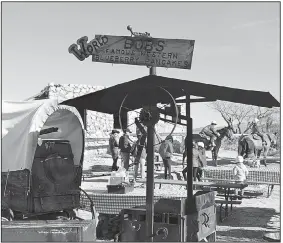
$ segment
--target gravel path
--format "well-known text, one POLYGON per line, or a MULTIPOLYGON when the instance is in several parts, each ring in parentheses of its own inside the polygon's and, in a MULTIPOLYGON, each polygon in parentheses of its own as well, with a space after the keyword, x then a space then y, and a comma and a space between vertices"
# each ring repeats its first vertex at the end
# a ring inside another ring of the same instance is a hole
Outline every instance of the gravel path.
MULTIPOLYGON (((233 208, 232 215, 222 223, 218 222, 217 227, 217 241, 244 241, 265 242, 263 235, 268 232, 275 232, 280 231, 280 187, 275 185, 272 195, 267 199, 265 194, 256 198, 250 199, 243 199, 243 203, 241 205, 237 205, 233 208)), ((86 175, 93 176, 99 172, 110 173, 112 161, 111 157, 107 155, 100 157, 93 155, 91 151, 86 151, 84 163, 84 174, 86 175)), ((182 195, 186 195, 186 191, 179 186, 163 185, 161 191, 157 185, 155 192, 161 195, 165 193, 174 194, 174 196, 182 195)), ((92 183, 85 181, 82 184, 82 188, 89 190, 105 189, 109 176, 107 176, 96 178, 102 180, 92 183)), ((220 157, 226 159, 222 159, 223 163, 220 167, 231 167, 231 158, 234 158, 236 153, 232 151, 220 151, 220 157)), ((172 171, 182 171, 181 161, 181 157, 175 157, 176 162, 172 168, 172 171)), ((249 186, 252 191, 258 189, 263 190, 267 190, 267 186, 262 186, 253 188, 249 186)), ((276 168, 280 168, 280 164, 273 163, 268 165, 269 167, 276 168)), ((157 172, 155 176, 160 177, 161 172, 157 172)), ((211 165, 209 161, 207 165, 211 165)))

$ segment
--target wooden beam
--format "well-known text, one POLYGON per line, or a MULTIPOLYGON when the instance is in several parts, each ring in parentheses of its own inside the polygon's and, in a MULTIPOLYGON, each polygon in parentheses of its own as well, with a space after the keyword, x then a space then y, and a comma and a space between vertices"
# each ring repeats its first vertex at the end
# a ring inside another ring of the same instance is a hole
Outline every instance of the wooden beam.
MULTIPOLYGON (((190 99, 192 100, 189 102, 193 103, 206 102, 210 102, 215 101, 218 99, 208 98, 198 98, 194 99, 190 99)), ((186 99, 178 99, 180 100, 175 100, 176 103, 186 103, 186 99)))
MULTIPOLYGON (((166 122, 174 124, 174 123, 176 123, 171 120, 166 119, 164 118, 160 118, 160 120, 166 122)), ((180 122, 177 122, 178 125, 186 126, 188 125, 180 122)))
MULTIPOLYGON (((173 116, 171 114, 167 114, 163 109, 159 108, 158 109, 158 110, 161 114, 169 116, 173 116)), ((187 117, 183 115, 179 114, 178 113, 178 118, 182 120, 187 120, 187 117)))

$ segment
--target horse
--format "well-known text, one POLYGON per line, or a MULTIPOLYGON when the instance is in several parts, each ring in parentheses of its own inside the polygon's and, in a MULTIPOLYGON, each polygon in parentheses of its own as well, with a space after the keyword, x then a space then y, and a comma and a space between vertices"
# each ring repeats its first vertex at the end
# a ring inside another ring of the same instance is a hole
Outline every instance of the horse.
POLYGON ((266 158, 269 151, 271 147, 276 147, 276 134, 270 133, 263 133, 264 140, 263 142, 260 136, 252 134, 247 135, 243 135, 239 138, 238 145, 238 155, 242 156, 245 158, 253 157, 258 158, 260 158, 261 153, 263 152, 263 159, 264 157, 263 163, 266 167, 267 166, 266 162, 266 158))
MULTIPOLYGON (((216 146, 212 148, 211 153, 212 151, 212 158, 215 162, 215 163, 217 167, 217 161, 219 150, 220 149, 222 140, 225 136, 229 138, 227 139, 231 139, 234 133, 233 134, 233 130, 231 126, 228 126, 218 130, 216 131, 221 135, 215 140, 215 144, 216 146)), ((209 139, 205 138, 199 134, 193 134, 192 137, 193 137, 193 141, 198 142, 203 142, 206 150, 210 150, 211 148, 209 139)), ((184 162, 187 155, 186 142, 185 144, 185 149, 183 155, 183 165, 184 167, 184 162)), ((185 140, 185 142, 187 138, 186 136, 185 140)))
POLYGON ((271 142, 271 147, 277 149, 278 148, 277 139, 277 134, 278 136, 277 132, 273 133, 266 133, 268 137, 271 142))

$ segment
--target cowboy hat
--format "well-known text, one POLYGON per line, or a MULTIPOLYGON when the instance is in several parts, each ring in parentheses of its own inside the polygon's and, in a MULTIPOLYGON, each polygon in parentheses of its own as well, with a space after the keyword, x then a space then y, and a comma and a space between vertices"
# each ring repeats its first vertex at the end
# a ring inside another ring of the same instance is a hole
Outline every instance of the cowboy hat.
POLYGON ((173 142, 173 137, 170 135, 168 135, 165 140, 172 140, 173 142))
POLYGON ((196 144, 200 147, 204 148, 204 143, 203 142, 199 142, 196 144))
POLYGON ((127 132, 132 133, 130 129, 129 131, 128 127, 127 129, 124 129, 123 132, 126 133, 127 132))
POLYGON ((112 130, 112 134, 119 133, 121 133, 117 130, 112 130))
POLYGON ((243 157, 241 156, 237 156, 235 160, 235 163, 243 163, 244 161, 243 157))
POLYGON ((217 125, 216 121, 212 121, 211 124, 212 125, 217 125))

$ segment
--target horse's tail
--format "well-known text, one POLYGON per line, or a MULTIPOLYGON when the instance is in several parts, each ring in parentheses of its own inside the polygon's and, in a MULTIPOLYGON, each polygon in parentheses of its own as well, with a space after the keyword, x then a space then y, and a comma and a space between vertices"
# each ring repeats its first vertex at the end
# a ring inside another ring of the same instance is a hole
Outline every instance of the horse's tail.
POLYGON ((244 154, 247 150, 247 146, 246 139, 242 138, 243 139, 239 139, 238 144, 238 155, 243 156, 244 154))

